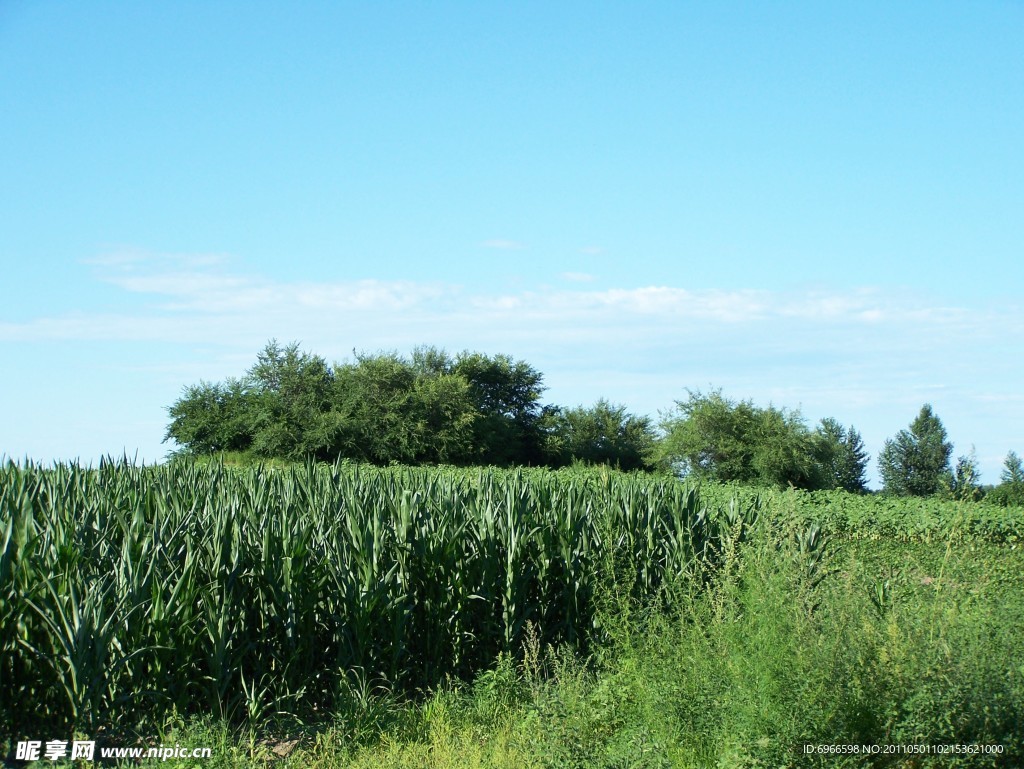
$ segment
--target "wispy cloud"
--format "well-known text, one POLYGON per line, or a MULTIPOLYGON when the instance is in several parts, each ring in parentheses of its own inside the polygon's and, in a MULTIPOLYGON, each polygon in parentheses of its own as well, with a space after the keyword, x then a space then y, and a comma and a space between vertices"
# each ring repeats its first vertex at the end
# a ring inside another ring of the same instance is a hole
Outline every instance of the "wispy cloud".
POLYGON ((565 281, 580 283, 587 283, 596 281, 596 276, 588 273, 580 272, 570 272, 561 272, 561 276, 565 281))
POLYGON ((212 253, 156 253, 131 247, 119 247, 94 256, 81 259, 79 263, 96 266, 119 269, 129 271, 137 268, 166 269, 208 268, 209 267, 228 264, 230 257, 224 254, 212 253))
MULTIPOLYGON (((844 343, 854 349, 866 343, 888 347, 912 338, 914 344, 940 348, 956 338, 975 345, 1024 327, 1024 315, 1019 308, 981 309, 930 304, 922 299, 864 288, 839 291, 696 290, 664 285, 611 288, 539 288, 495 294, 468 291, 451 284, 372 280, 340 282, 282 281, 243 272, 233 260, 219 255, 156 255, 124 250, 88 260, 96 280, 148 301, 140 310, 91 314, 69 310, 66 314, 0 323, 0 340, 70 339, 192 339, 194 334, 207 334, 229 345, 240 329, 271 330, 273 336, 308 337, 307 329, 339 328, 367 334, 371 345, 376 334, 406 338, 410 344, 436 340, 424 338, 427 332, 485 339, 534 338, 537 344, 564 340, 638 338, 646 343, 719 340, 721 344, 745 344, 758 339, 757 349, 816 349, 844 343)), ((560 276, 567 282, 584 284, 594 281, 591 274, 567 272, 560 276)))
POLYGON ((525 244, 516 240, 504 239, 490 239, 479 244, 485 248, 504 250, 521 250, 526 248, 525 244))
MULTIPOLYGON (((621 319, 623 315, 669 319, 707 320, 733 324, 754 323, 774 318, 810 321, 834 321, 854 324, 875 323, 888 317, 933 322, 964 322, 963 312, 952 312, 947 309, 933 310, 927 307, 896 310, 904 300, 865 290, 857 290, 841 293, 807 292, 773 292, 761 290, 692 290, 668 286, 648 286, 632 288, 613 288, 599 291, 587 290, 563 290, 531 291, 495 296, 482 295, 469 298, 474 307, 481 310, 514 310, 518 313, 549 316, 555 312, 569 317, 602 314, 621 319)), ((593 278, 584 274, 567 273, 562 275, 566 280, 587 281, 593 278)))

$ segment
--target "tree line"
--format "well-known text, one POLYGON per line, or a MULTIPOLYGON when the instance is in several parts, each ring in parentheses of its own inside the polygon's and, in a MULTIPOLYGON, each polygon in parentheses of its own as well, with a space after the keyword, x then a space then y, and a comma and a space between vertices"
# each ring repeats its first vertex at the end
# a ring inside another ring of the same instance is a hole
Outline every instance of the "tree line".
POLYGON ((354 361, 329 366, 322 357, 302 351, 296 343, 283 346, 271 340, 245 375, 218 383, 203 382, 186 388, 181 398, 169 408, 170 421, 165 440, 173 440, 188 453, 240 452, 263 458, 335 460, 340 457, 377 464, 530 465, 562 466, 577 461, 612 464, 626 470, 652 469, 655 432, 650 418, 628 414, 625 408, 602 400, 592 407, 565 409, 542 404, 543 375, 530 365, 507 356, 465 352, 453 356, 434 347, 419 347, 408 357, 394 353, 356 354, 354 361))
MULTIPOLYGON (((419 347, 407 357, 393 352, 354 355, 354 360, 329 366, 323 357, 271 340, 242 377, 188 386, 169 410, 170 421, 164 441, 173 440, 184 453, 201 455, 232 451, 258 458, 335 460, 341 458, 378 464, 430 464, 561 467, 575 463, 606 464, 625 470, 664 470, 699 479, 742 482, 756 485, 865 492, 869 457, 858 430, 829 417, 809 428, 799 411, 728 399, 719 391, 692 391, 655 422, 602 399, 592 406, 563 407, 542 403, 543 375, 528 363, 505 356, 466 351, 453 355, 434 347, 419 347)), ((991 500, 1004 504, 1024 504, 1024 467, 1014 451, 1008 455, 1000 485, 985 490, 980 484, 973 453, 951 464, 952 448, 940 419, 927 403, 908 427, 886 442, 877 462, 886 492, 918 496, 937 494, 976 499, 986 492, 991 500)))

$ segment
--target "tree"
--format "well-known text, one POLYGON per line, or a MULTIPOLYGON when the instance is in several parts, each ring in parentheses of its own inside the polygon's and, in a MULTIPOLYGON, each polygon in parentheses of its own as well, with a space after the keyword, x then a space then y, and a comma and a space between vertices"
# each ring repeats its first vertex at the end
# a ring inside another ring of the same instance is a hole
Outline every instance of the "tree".
POLYGON ((814 452, 818 467, 820 488, 841 489, 851 492, 860 493, 866 491, 866 470, 869 458, 860 435, 853 427, 845 428, 836 420, 829 417, 821 420, 814 434, 814 452))
POLYGON ((299 459, 308 456, 329 459, 338 424, 331 397, 333 373, 322 357, 301 351, 296 341, 283 347, 272 339, 260 353, 247 375, 248 386, 253 395, 252 425, 254 432, 251 451, 260 456, 299 459))
POLYGON ((1021 459, 1012 449, 1008 453, 1004 461, 1004 468, 1001 473, 1001 479, 1002 483, 1017 485, 1024 485, 1024 463, 1021 459))
POLYGON ((580 407, 555 412, 549 417, 548 452, 550 464, 564 465, 577 461, 594 464, 606 464, 624 470, 649 469, 652 465, 652 453, 656 439, 650 418, 629 414, 624 405, 614 405, 601 398, 592 408, 580 407))
POLYGON ((479 416, 474 404, 468 382, 458 375, 440 372, 430 376, 421 376, 416 379, 413 390, 409 415, 413 428, 413 440, 416 450, 414 461, 419 462, 454 464, 466 464, 472 461, 474 450, 474 426, 479 416))
POLYGON ((310 455, 328 459, 337 428, 337 416, 333 412, 331 397, 332 373, 322 358, 302 352, 296 342, 282 347, 272 339, 257 356, 257 361, 241 379, 228 379, 225 384, 202 383, 185 388, 183 396, 168 409, 171 420, 164 440, 174 440, 188 452, 202 454, 224 451, 248 451, 258 456, 297 459, 310 455))
POLYGON ((785 487, 814 488, 817 484, 817 469, 813 454, 813 438, 798 412, 773 407, 759 408, 750 401, 736 402, 726 398, 717 390, 707 395, 690 391, 687 401, 677 401, 675 410, 662 419, 661 427, 665 434, 660 452, 664 461, 679 468, 682 473, 693 477, 785 487))
POLYGON ((246 451, 254 441, 252 423, 254 408, 254 397, 244 381, 230 378, 225 384, 202 382, 185 388, 182 397, 167 410, 171 419, 163 441, 172 440, 190 453, 205 454, 224 451, 246 451))
POLYGON ((1024 506, 1024 464, 1019 456, 1011 449, 1004 460, 1004 466, 1000 477, 1001 483, 989 492, 985 497, 986 501, 1005 506, 1024 506))
POLYGON ((544 459, 544 440, 541 419, 545 413, 540 404, 540 395, 544 390, 542 374, 523 361, 515 361, 507 355, 488 356, 480 353, 462 352, 451 365, 451 373, 463 377, 469 384, 470 392, 479 415, 474 424, 476 459, 478 463, 503 466, 542 464, 544 459))
POLYGON ((461 376, 451 372, 451 362, 445 353, 432 348, 418 348, 410 361, 394 353, 357 356, 356 362, 335 365, 335 401, 340 420, 339 437, 335 447, 335 455, 381 464, 396 462, 410 464, 432 463, 467 464, 474 458, 474 426, 479 416, 469 383, 461 376))
POLYGON ((973 446, 970 454, 958 457, 954 470, 947 478, 948 494, 954 499, 964 501, 977 501, 984 495, 978 479, 980 475, 975 452, 973 446))
POLYGON ((379 464, 393 462, 412 463, 420 449, 410 414, 415 410, 413 393, 416 376, 411 366, 395 353, 373 355, 359 355, 355 362, 335 365, 334 393, 333 399, 340 418, 339 434, 334 446, 334 454, 344 457, 379 464))
POLYGON ((946 431, 939 417, 934 413, 930 404, 925 404, 907 429, 901 430, 894 438, 887 440, 879 457, 879 467, 885 491, 896 495, 925 496, 940 492, 944 476, 950 472, 949 463, 953 445, 947 441, 946 431))

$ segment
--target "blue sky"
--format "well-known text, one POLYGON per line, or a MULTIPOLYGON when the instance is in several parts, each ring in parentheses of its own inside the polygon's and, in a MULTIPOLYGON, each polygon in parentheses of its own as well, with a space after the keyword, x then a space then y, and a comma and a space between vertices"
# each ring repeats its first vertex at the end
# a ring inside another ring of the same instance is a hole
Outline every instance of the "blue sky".
POLYGON ((1016 2, 826 3, 572 3, 34 2, 0 2, 0 355, 0 454, 49 460, 123 453, 160 460, 168 407, 189 383, 240 375, 271 336, 341 361, 357 350, 409 349, 418 344, 513 354, 545 372, 549 402, 575 406, 604 397, 655 417, 691 389, 721 388, 727 396, 800 409, 810 423, 828 415, 858 427, 873 454, 929 401, 946 425, 958 454, 977 451, 985 482, 995 482, 1007 450, 1024 453, 1024 266, 1024 6, 1016 2))

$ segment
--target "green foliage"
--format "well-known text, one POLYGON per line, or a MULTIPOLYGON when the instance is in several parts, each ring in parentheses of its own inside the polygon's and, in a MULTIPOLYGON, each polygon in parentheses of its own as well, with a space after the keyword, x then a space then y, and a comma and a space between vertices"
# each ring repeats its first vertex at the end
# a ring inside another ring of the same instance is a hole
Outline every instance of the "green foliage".
POLYGON ((687 401, 677 401, 676 408, 663 419, 661 426, 665 434, 661 448, 662 458, 693 478, 749 483, 767 486, 811 488, 818 484, 818 471, 814 455, 814 439, 797 412, 771 407, 761 408, 748 401, 737 402, 724 398, 719 390, 706 395, 690 391, 687 401))
POLYGON ((540 394, 543 390, 541 374, 520 360, 465 352, 454 358, 435 348, 416 348, 410 359, 391 353, 357 355, 355 361, 329 367, 323 358, 301 351, 296 342, 283 347, 273 340, 259 353, 257 361, 242 380, 229 380, 225 385, 204 383, 186 388, 181 399, 170 407, 171 422, 164 440, 173 440, 191 454, 248 451, 261 458, 333 460, 340 457, 379 464, 408 463, 519 465, 541 464, 545 458, 540 394))
POLYGON ((381 354, 373 356, 361 356, 353 363, 336 366, 334 396, 340 418, 339 438, 334 447, 337 454, 343 457, 380 464, 391 462, 411 462, 418 451, 411 413, 414 409, 413 392, 416 376, 410 366, 396 354, 381 354))
POLYGON ((548 461, 557 466, 569 464, 575 460, 590 464, 605 464, 624 470, 652 469, 656 436, 649 418, 629 414, 624 405, 614 405, 601 398, 592 408, 580 407, 550 413, 547 421, 548 461))
POLYGON ((1024 674, 1019 651, 1024 615, 1019 581, 1024 510, 961 501, 703 484, 698 495, 680 482, 577 467, 552 472, 295 465, 234 470, 215 462, 178 461, 162 468, 0 466, 0 722, 9 727, 0 744, 48 732, 97 734, 105 724, 147 730, 168 718, 196 725, 159 734, 162 744, 215 746, 212 766, 438 766, 637 767, 768 766, 889 766, 891 756, 804 756, 803 744, 1001 744, 1004 755, 923 756, 915 767, 1010 766, 1024 748, 1024 674), (284 720, 306 725, 305 740, 262 738, 284 720), (218 723, 252 721, 241 734, 210 723, 218 723), (278 762, 269 750, 284 744, 293 752, 278 762), (432 693, 403 701, 408 690, 432 693))
POLYGON ((934 413, 930 404, 925 404, 911 424, 909 430, 901 430, 893 439, 887 440, 878 460, 884 488, 889 493, 905 496, 925 496, 942 491, 943 480, 950 471, 949 463, 953 445, 947 441, 946 431, 939 417, 934 413))
POLYGON ((1004 461, 1004 468, 1001 474, 1001 482, 1009 484, 1024 484, 1024 463, 1021 459, 1012 449, 1008 453, 1004 461))
POLYGON ((323 459, 329 456, 337 422, 330 400, 332 373, 322 358, 302 352, 295 343, 282 347, 274 339, 259 353, 257 361, 242 379, 229 379, 224 385, 204 383, 185 388, 183 396, 168 409, 171 420, 164 441, 172 440, 193 454, 207 454, 220 452, 251 451, 255 456, 295 459, 311 456, 323 459))
POLYGON ((860 435, 853 427, 845 428, 833 418, 823 418, 815 430, 813 451, 819 470, 817 487, 828 489, 841 489, 849 492, 860 493, 866 491, 866 470, 869 458, 860 435))
POLYGON ((479 417, 467 382, 444 367, 425 367, 415 359, 411 362, 393 353, 359 356, 355 363, 340 365, 335 368, 335 400, 339 418, 339 438, 333 449, 333 455, 377 464, 400 463, 465 463, 473 453, 473 426, 479 417))
POLYGON ((225 384, 201 382, 197 385, 186 387, 182 398, 169 408, 170 423, 164 441, 171 440, 195 453, 204 454, 227 451, 247 451, 253 442, 254 397, 243 381, 230 379, 225 384))
POLYGON ((437 686, 447 676, 465 677, 497 657, 520 649, 528 622, 541 629, 540 642, 586 647, 601 638, 593 596, 609 578, 606 563, 634 565, 618 574, 620 588, 629 596, 657 595, 669 581, 714 568, 722 537, 733 528, 732 513, 702 508, 693 489, 677 483, 615 474, 437 470, 294 464, 277 471, 178 461, 157 469, 105 463, 97 470, 65 465, 52 468, 0 466, 0 693, 0 721, 15 726, 95 728, 110 721, 151 716, 165 709, 211 713, 234 720, 257 719, 276 710, 322 712, 347 700, 353 674, 406 692, 437 686), (159 681, 160 690, 144 700, 136 696, 140 681, 159 681))
POLYGON ((479 415, 475 423, 475 463, 500 466, 542 464, 544 459, 541 419, 544 413, 540 403, 540 395, 544 391, 543 374, 522 361, 515 361, 507 355, 488 356, 480 353, 462 352, 449 367, 452 373, 465 379, 468 384, 479 415))
POLYGON ((1024 678, 1016 650, 1024 622, 1020 593, 976 589, 1021 564, 1011 548, 995 547, 956 555, 946 563, 946 579, 934 578, 943 566, 929 545, 907 543, 885 550, 870 542, 856 548, 807 536, 806 530, 786 528, 762 530, 738 551, 734 568, 723 571, 701 590, 681 591, 664 611, 625 601, 608 616, 609 641, 596 665, 565 649, 524 650, 522 666, 516 671, 505 656, 472 687, 444 691, 411 708, 425 725, 414 733, 390 731, 376 742, 360 745, 351 766, 415 766, 430 757, 433 766, 661 767, 880 767, 905 764, 927 768, 1009 766, 1024 747, 1021 727, 1024 678), (998 745, 1002 753, 897 756, 887 755, 884 746, 924 744, 998 745), (803 753, 805 746, 857 746, 858 754, 803 753), (878 586, 884 585, 884 601, 874 600, 878 586))
POLYGON ((258 457, 300 459, 309 455, 323 460, 330 456, 337 423, 336 415, 332 413, 331 393, 333 374, 322 357, 302 352, 296 342, 282 347, 273 339, 258 355, 257 362, 249 371, 246 378, 251 394, 252 407, 249 413, 254 431, 252 450, 258 457))
POLYGON ((1001 483, 986 494, 985 499, 990 502, 1004 506, 1024 506, 1024 464, 1019 456, 1012 450, 1007 453, 1004 463, 1004 467, 1001 473, 1001 483))
POLYGON ((951 498, 964 501, 976 501, 982 498, 983 491, 979 481, 979 474, 976 456, 972 447, 972 453, 958 457, 954 470, 943 479, 946 487, 946 492, 951 498))
POLYGON ((887 541, 932 543, 944 541, 952 537, 964 537, 1019 546, 1024 540, 1024 507, 1005 507, 990 503, 991 493, 979 502, 966 503, 936 495, 928 497, 898 497, 884 493, 852 494, 839 490, 764 489, 734 484, 705 484, 700 487, 701 498, 709 505, 721 506, 733 499, 745 504, 756 501, 764 508, 772 511, 775 518, 797 526, 818 525, 826 533, 852 540, 866 540, 878 543, 887 541))

